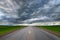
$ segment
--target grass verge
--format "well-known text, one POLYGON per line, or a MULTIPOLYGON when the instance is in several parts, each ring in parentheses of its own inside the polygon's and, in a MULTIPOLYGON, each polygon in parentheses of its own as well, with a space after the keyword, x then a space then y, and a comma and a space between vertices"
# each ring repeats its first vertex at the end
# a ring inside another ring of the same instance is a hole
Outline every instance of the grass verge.
POLYGON ((0 26, 0 36, 2 36, 13 31, 24 28, 26 26, 0 26))
POLYGON ((55 35, 60 37, 60 26, 37 26, 51 33, 55 34, 55 35))

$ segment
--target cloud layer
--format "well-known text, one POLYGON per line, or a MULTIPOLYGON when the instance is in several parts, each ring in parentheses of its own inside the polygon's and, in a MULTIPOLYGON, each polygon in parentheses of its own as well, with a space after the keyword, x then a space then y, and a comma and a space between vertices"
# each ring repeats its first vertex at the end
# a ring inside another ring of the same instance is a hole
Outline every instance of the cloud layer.
POLYGON ((0 0, 0 22, 1 20, 0 24, 4 24, 6 22, 8 24, 14 24, 17 23, 15 24, 20 23, 31 23, 40 22, 44 22, 49 21, 47 22, 52 21, 60 21, 60 0, 0 0))

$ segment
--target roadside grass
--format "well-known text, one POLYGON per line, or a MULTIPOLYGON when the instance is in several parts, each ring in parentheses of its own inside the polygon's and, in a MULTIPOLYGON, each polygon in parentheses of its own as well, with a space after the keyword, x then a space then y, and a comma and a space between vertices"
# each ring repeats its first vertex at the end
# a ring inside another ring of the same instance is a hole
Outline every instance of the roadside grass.
POLYGON ((54 32, 60 33, 60 26, 38 26, 38 27, 47 29, 54 32))
POLYGON ((60 37, 60 25, 57 25, 53 26, 36 26, 44 30, 57 36, 60 37))
POLYGON ((16 30, 24 28, 26 26, 0 26, 0 36, 2 36, 11 32, 16 30))

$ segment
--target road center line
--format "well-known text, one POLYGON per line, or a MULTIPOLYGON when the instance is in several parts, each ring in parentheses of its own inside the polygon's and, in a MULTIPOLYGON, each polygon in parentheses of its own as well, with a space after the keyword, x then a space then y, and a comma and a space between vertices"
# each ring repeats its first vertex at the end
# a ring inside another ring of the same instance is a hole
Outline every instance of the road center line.
POLYGON ((28 33, 30 34, 34 31, 31 30, 29 30, 28 33))

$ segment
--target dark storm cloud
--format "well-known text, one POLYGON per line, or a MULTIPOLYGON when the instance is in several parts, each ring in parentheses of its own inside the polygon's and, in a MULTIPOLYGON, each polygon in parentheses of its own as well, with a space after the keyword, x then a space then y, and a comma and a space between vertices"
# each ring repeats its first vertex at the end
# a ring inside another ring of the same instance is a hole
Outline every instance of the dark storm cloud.
POLYGON ((5 22, 9 23, 7 24, 12 24, 17 23, 15 24, 20 23, 29 23, 40 22, 44 22, 49 21, 47 22, 52 21, 60 21, 60 0, 0 0, 0 21, 3 21, 1 22, 0 23, 1 24, 2 23, 3 24, 5 22))

